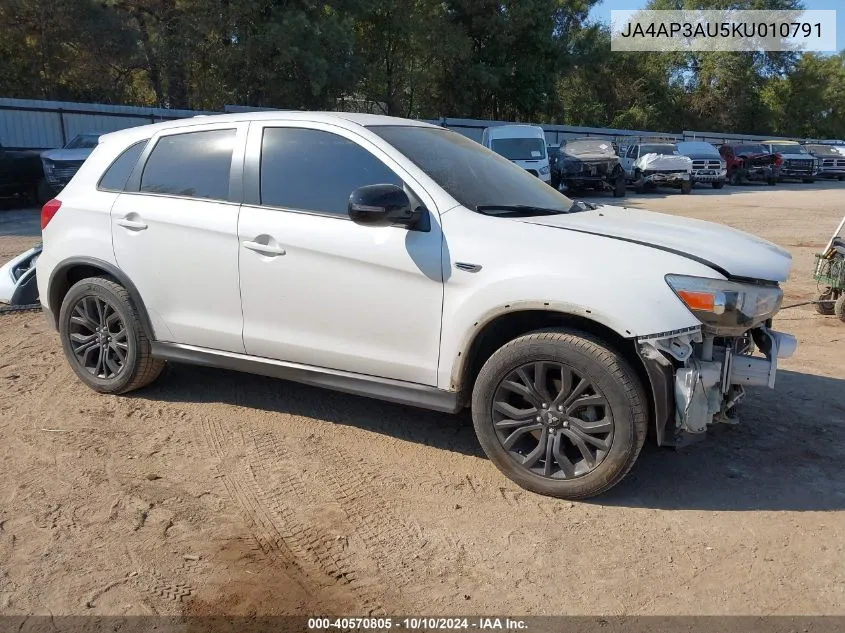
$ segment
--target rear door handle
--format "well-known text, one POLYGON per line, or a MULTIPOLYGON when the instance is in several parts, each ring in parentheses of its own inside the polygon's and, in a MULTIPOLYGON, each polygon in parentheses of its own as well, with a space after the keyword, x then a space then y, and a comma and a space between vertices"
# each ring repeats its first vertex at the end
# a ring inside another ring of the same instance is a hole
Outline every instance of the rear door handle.
POLYGON ((283 248, 253 241, 245 241, 241 243, 245 248, 266 255, 276 256, 285 255, 286 251, 283 248))
POLYGON ((116 221, 118 225, 129 229, 136 230, 144 230, 148 228, 147 224, 141 221, 133 220, 123 218, 116 221))

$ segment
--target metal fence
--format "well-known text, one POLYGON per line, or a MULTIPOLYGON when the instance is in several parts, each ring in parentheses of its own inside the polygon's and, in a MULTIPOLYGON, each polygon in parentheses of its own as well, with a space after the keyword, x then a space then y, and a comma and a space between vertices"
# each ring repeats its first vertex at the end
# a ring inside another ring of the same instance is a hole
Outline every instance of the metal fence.
POLYGON ((105 133, 121 129, 163 121, 215 113, 199 111, 81 103, 0 98, 0 144, 7 148, 18 149, 48 149, 62 146, 76 135, 82 133, 105 133))
MULTIPOLYGON (((0 98, 0 144, 7 148, 24 149, 48 149, 62 146, 78 133, 103 133, 140 125, 201 115, 217 114, 215 112, 97 104, 0 98)), ((659 138, 671 141, 694 140, 714 143, 737 142, 757 142, 775 137, 695 131, 674 132, 599 128, 541 124, 549 144, 556 144, 568 138, 589 136, 615 141, 622 145, 646 138, 659 138)), ((449 128, 477 141, 481 140, 483 130, 488 127, 508 124, 512 122, 454 118, 427 120, 427 122, 449 128)), ((272 109, 231 105, 223 111, 237 113, 272 109)))

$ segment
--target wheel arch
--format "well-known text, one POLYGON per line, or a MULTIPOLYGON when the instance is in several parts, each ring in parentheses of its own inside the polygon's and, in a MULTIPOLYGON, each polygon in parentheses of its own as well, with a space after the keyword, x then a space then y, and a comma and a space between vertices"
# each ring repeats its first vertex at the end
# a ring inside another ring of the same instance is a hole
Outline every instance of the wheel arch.
POLYGON ((58 322, 62 302, 67 293, 74 284, 89 277, 110 277, 126 289, 137 310, 142 329, 149 340, 155 340, 154 332, 144 303, 136 287, 124 272, 111 263, 96 258, 82 256, 65 259, 55 267, 50 276, 48 284, 48 302, 54 327, 58 330, 58 322))
POLYGON ((649 425, 649 434, 654 436, 658 444, 662 444, 666 422, 674 408, 674 401, 671 386, 672 377, 639 354, 635 338, 626 338, 607 325, 587 316, 556 310, 525 308, 498 313, 482 324, 466 342, 455 360, 452 375, 452 385, 458 392, 460 401, 464 406, 470 401, 474 383, 482 367, 494 352, 510 341, 533 331, 545 328, 565 328, 582 331, 599 338, 626 360, 640 381, 647 396, 649 417, 654 422, 649 425))

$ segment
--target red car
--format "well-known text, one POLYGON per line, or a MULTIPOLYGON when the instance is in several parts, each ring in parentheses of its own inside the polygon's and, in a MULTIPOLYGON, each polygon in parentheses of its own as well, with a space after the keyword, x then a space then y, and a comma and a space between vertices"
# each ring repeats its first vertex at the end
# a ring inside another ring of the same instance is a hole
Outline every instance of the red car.
POLYGON ((761 144, 739 144, 735 145, 723 144, 718 147, 719 153, 727 164, 727 179, 733 185, 738 185, 747 180, 766 181, 770 186, 777 183, 783 161, 780 155, 769 153, 761 144))

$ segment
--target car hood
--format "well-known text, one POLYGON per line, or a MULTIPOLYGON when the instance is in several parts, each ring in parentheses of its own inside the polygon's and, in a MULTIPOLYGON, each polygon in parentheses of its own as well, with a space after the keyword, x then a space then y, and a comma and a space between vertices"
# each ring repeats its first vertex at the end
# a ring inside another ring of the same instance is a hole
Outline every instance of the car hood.
POLYGON ((791 256, 788 251, 772 243, 747 233, 719 224, 653 212, 610 206, 600 206, 594 210, 559 215, 518 218, 513 220, 553 228, 584 232, 637 243, 675 253, 702 262, 727 276, 781 282, 787 279, 791 266, 791 256))
POLYGON ((599 152, 585 152, 581 153, 561 153, 561 159, 565 161, 577 161, 588 162, 607 161, 614 162, 618 161, 618 157, 616 155, 599 152))
POLYGON ((42 158, 43 158, 55 161, 76 161, 83 162, 92 152, 94 148, 87 148, 85 149, 59 149, 47 150, 41 154, 42 158))
POLYGON ((787 153, 779 152, 780 156, 784 159, 795 160, 813 160, 814 156, 809 154, 787 153))
POLYGON ((700 152, 687 152, 680 154, 692 159, 699 160, 722 160, 721 155, 717 154, 700 152))

